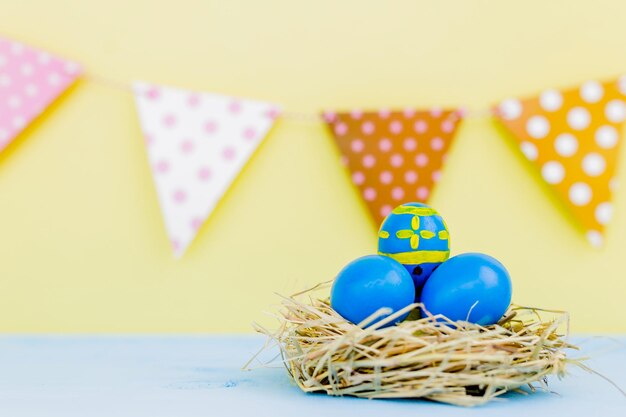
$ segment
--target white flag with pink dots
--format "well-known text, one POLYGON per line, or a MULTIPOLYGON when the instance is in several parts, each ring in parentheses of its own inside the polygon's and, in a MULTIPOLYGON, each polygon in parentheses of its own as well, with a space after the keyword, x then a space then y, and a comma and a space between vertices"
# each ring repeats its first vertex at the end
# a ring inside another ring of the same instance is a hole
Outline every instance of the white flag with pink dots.
POLYGON ((62 93, 76 80, 80 73, 80 68, 76 63, 58 58, 46 52, 34 49, 21 43, 0 37, 0 151, 4 149, 39 115, 62 93))
POLYGON ((199 229, 270 130, 279 112, 278 107, 272 103, 231 97, 210 93, 198 92, 135 81, 133 86, 137 107, 152 172, 165 225, 175 256, 180 258, 195 237, 199 229))

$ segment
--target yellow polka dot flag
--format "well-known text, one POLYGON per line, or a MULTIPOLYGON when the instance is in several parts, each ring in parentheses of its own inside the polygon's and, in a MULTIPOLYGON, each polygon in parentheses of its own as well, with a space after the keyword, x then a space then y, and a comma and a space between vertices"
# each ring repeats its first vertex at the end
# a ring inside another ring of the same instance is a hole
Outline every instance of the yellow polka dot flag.
POLYGON ((626 119, 626 76, 622 78, 604 82, 589 81, 576 88, 561 90, 549 89, 534 97, 525 99, 506 99, 493 109, 496 117, 516 140, 523 155, 539 170, 541 177, 556 194, 583 228, 590 243, 595 246, 602 246, 605 227, 612 217, 612 194, 617 185, 615 176, 623 126, 626 119))
POLYGON ((395 111, 362 112, 358 110, 341 113, 326 112, 324 117, 333 134, 342 156, 343 161, 351 173, 352 182, 359 190, 377 225, 399 204, 409 201, 426 202, 435 184, 439 181, 445 158, 463 116, 461 111, 455 109, 445 110, 434 109, 418 111, 411 109, 395 111))

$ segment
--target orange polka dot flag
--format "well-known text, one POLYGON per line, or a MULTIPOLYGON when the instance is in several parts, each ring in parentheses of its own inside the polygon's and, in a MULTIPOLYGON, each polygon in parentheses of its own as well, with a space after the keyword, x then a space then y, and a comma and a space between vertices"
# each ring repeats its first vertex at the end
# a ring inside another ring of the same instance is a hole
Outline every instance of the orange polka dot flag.
POLYGON ((325 112, 324 117, 333 134, 342 156, 342 160, 351 172, 352 181, 359 191, 378 225, 396 206, 405 201, 426 202, 440 177, 445 158, 462 118, 462 112, 458 110, 446 110, 434 109, 426 111, 417 111, 408 109, 403 111, 393 111, 363 112, 356 110, 344 113, 325 112))
POLYGON ((604 82, 589 81, 576 88, 563 90, 547 89, 538 96, 526 99, 506 99, 493 109, 496 117, 515 138, 523 155, 536 166, 542 178, 556 194, 584 229, 591 245, 602 246, 605 227, 612 217, 612 194, 617 184, 615 177, 622 130, 626 117, 626 78, 604 82))

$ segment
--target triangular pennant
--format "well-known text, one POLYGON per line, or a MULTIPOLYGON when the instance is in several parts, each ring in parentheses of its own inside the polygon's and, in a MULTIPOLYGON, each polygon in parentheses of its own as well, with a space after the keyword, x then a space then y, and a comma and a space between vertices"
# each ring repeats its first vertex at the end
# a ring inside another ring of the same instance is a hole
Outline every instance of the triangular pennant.
POLYGON ((352 181, 358 188, 376 222, 380 223, 391 211, 397 205, 405 201, 426 202, 431 193, 433 186, 438 182, 445 157, 462 117, 461 111, 433 109, 428 111, 417 111, 409 109, 402 111, 389 111, 367 112, 355 111, 343 113, 326 112, 324 117, 332 132, 340 151, 344 162, 351 172, 352 181))
POLYGON ((615 176, 623 126, 626 119, 626 77, 605 82, 589 81, 576 88, 561 90, 548 89, 538 96, 525 99, 508 99, 499 104, 494 110, 496 117, 513 135, 518 142, 521 151, 538 169, 543 179, 552 189, 586 231, 587 238, 593 246, 602 246, 604 230, 612 215, 612 194, 617 183, 615 176))
POLYGON ((53 56, 46 52, 40 51, 11 40, 0 37, 0 152, 5 148, 39 115, 62 93, 73 83, 80 73, 80 68, 76 63, 53 56))
POLYGON ((199 229, 271 128, 278 114, 278 107, 270 103, 186 90, 140 82, 135 82, 133 87, 150 163, 165 224, 174 253, 179 258, 197 234, 199 229))

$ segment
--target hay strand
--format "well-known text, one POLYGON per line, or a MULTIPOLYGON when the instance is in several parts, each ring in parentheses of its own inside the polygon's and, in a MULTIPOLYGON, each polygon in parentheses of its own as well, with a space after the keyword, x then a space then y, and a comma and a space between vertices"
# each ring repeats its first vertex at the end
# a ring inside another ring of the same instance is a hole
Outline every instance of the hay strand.
POLYGON ((422 305, 414 304, 370 326, 366 326, 388 312, 381 309, 357 326, 347 321, 330 308, 328 299, 316 299, 311 292, 328 288, 328 282, 290 297, 282 297, 283 310, 277 317, 280 325, 276 331, 255 325, 257 331, 268 336, 267 349, 271 339, 280 347, 282 361, 294 382, 305 392, 321 392, 336 396, 346 395, 369 398, 421 398, 463 406, 472 406, 485 403, 509 391, 528 385, 534 390, 533 382, 547 390, 545 378, 549 375, 564 376, 567 363, 580 365, 580 361, 567 358, 564 349, 577 349, 566 341, 569 321, 567 312, 518 306, 512 306, 498 324, 485 326, 464 322, 453 322, 445 317, 428 315, 416 320, 406 320, 398 325, 382 328, 385 324, 422 305))

